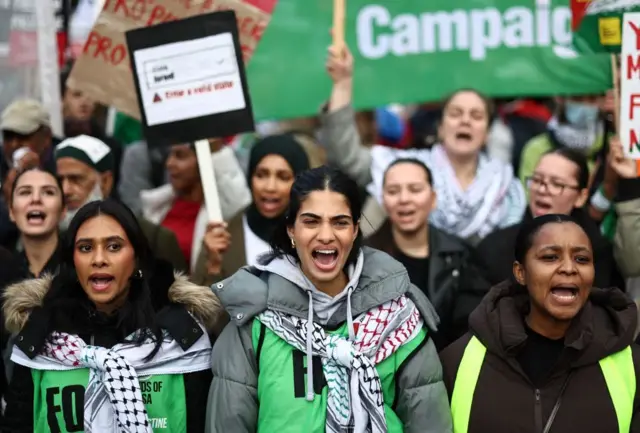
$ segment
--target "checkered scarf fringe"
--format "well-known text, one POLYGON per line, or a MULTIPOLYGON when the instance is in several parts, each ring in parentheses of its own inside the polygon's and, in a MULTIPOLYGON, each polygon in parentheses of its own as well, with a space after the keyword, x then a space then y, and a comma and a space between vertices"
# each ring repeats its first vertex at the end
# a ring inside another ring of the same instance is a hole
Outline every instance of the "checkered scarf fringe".
MULTIPOLYGON (((414 303, 404 295, 396 299, 379 306, 361 315, 354 320, 355 338, 354 343, 336 334, 327 334, 321 326, 313 323, 312 346, 312 355, 322 357, 323 372, 328 386, 326 433, 343 433, 357 431, 364 431, 370 433, 382 433, 387 431, 382 390, 379 376, 375 366, 389 357, 404 344, 412 340, 423 327, 423 321, 414 303)), ((260 322, 289 344, 302 352, 306 352, 307 324, 306 320, 270 310, 267 310, 257 317, 260 322)))

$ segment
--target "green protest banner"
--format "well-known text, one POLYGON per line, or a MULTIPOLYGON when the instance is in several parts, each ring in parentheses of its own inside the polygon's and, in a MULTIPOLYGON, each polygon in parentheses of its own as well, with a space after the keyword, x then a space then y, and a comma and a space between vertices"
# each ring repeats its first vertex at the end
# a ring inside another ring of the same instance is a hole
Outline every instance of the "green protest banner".
MULTIPOLYGON (((601 93, 611 86, 610 56, 603 54, 578 54, 572 45, 570 0, 411 0, 396 1, 348 0, 347 4, 346 39, 355 57, 355 103, 358 108, 369 108, 393 102, 408 103, 437 100, 459 88, 473 87, 495 97, 601 93)), ((248 74, 256 119, 276 119, 298 117, 315 114, 329 95, 331 83, 324 69, 327 47, 331 44, 332 2, 324 0, 294 1, 280 1, 277 5, 268 27, 248 67, 248 74)))

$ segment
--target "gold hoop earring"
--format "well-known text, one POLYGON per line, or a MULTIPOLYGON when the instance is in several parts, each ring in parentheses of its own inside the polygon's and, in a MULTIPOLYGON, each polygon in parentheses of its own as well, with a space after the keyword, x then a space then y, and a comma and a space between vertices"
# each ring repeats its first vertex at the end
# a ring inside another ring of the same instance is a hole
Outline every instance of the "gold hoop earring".
POLYGON ((291 244, 292 248, 295 248, 295 242, 293 238, 291 238, 291 244))

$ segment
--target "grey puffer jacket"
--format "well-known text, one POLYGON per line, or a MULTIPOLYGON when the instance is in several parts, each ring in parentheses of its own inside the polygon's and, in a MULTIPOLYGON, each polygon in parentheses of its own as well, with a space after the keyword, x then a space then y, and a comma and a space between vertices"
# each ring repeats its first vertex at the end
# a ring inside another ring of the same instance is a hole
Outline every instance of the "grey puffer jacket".
MULTIPOLYGON (((283 276, 253 267, 245 267, 228 279, 212 287, 232 319, 217 340, 212 357, 213 381, 210 389, 206 425, 209 433, 253 433, 258 431, 259 402, 258 397, 258 367, 254 340, 263 337, 252 336, 254 318, 267 309, 307 319, 309 311, 309 293, 283 276)), ((452 423, 448 399, 442 376, 442 368, 433 342, 428 337, 425 343, 416 348, 395 372, 395 394, 393 410, 403 424, 404 433, 451 433, 452 423)), ((423 293, 411 284, 405 268, 387 254, 364 246, 358 267, 360 274, 357 285, 350 295, 351 314, 355 317, 404 294, 413 301, 422 315, 426 328, 435 329, 438 321, 435 311, 423 293)), ((321 321, 315 313, 313 322, 320 323, 327 329, 336 329, 347 320, 347 296, 337 296, 329 318, 321 321)), ((268 357, 260 356, 260 372, 265 368, 268 357)), ((270 414, 275 417, 287 417, 287 414, 270 414)))

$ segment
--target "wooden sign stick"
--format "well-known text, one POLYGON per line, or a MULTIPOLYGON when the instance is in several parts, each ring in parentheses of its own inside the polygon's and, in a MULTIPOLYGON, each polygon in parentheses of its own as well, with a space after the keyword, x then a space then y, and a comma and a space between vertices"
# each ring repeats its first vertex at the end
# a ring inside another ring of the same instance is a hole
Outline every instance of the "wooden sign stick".
POLYGON ((208 216, 210 222, 223 222, 222 217, 217 186, 212 161, 210 144, 208 139, 195 141, 195 148, 203 190, 206 208, 208 216))
POLYGON ((333 43, 334 47, 341 49, 345 46, 345 6, 346 0, 333 0, 333 29, 332 33, 333 37, 333 43))

